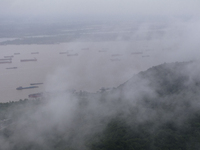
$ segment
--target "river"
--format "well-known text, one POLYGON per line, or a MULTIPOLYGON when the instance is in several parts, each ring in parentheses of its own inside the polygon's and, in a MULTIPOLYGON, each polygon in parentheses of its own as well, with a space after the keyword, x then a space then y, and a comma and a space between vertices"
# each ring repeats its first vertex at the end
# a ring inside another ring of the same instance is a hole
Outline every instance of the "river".
POLYGON ((4 58, 4 56, 13 56, 12 63, 8 63, 0 64, 0 93, 1 97, 0 102, 17 101, 20 99, 28 98, 28 95, 33 93, 64 90, 70 89, 83 90, 93 92, 95 92, 102 87, 115 87, 121 84, 130 78, 135 74, 152 66, 166 62, 170 62, 175 60, 167 58, 172 58, 173 54, 172 50, 164 51, 164 47, 158 39, 153 41, 137 41, 133 42, 127 41, 99 42, 76 42, 46 45, 14 45, 0 46, 0 59, 4 58), (17 87, 21 86, 25 87, 30 85, 30 83, 44 83, 37 88, 20 90, 16 90, 17 87), (23 59, 33 59, 34 57, 38 61, 22 62, 19 60, 23 59), (15 69, 5 69, 11 67, 18 67, 15 69))

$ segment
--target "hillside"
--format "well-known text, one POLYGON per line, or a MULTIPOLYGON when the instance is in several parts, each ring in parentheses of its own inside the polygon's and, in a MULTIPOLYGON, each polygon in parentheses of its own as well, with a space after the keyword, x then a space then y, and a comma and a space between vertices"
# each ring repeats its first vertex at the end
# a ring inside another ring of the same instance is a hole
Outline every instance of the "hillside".
POLYGON ((0 106, 0 149, 11 150, 41 150, 77 150, 112 150, 182 150, 198 150, 200 145, 200 97, 199 93, 200 89, 200 78, 199 74, 200 70, 198 62, 179 62, 174 63, 167 63, 155 66, 134 76, 126 82, 108 91, 103 91, 96 93, 90 93, 84 92, 56 94, 51 97, 35 100, 21 100, 17 102, 1 103, 0 106))

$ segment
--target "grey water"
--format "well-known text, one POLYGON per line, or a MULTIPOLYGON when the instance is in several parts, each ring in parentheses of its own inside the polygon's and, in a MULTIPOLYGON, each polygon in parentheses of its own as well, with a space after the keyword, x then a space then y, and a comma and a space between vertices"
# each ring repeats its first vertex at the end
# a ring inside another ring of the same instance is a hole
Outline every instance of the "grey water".
POLYGON ((0 64, 0 93, 1 97, 0 102, 16 101, 27 98, 29 94, 43 92, 76 89, 74 90, 83 90, 91 92, 95 92, 104 87, 116 87, 118 86, 130 78, 135 74, 148 68, 165 62, 170 62, 178 60, 175 50, 179 49, 173 42, 169 48, 169 44, 165 48, 165 46, 161 40, 139 41, 131 41, 87 42, 73 42, 57 44, 41 45, 14 45, 0 46, 0 59, 6 56, 12 56, 12 63, 6 63, 0 64), (25 87, 30 85, 30 83, 43 83, 37 88, 20 90, 16 90, 17 87, 21 86, 25 87), (23 59, 34 59, 35 57, 38 61, 22 62, 19 60, 23 59), (8 69, 6 68, 18 67, 14 69, 8 69))

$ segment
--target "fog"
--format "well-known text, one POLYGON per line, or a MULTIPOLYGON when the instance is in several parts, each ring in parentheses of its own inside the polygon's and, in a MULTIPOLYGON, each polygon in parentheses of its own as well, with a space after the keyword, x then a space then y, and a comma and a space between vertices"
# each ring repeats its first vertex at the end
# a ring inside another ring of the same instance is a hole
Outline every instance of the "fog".
POLYGON ((31 148, 22 146, 31 143, 35 149, 51 149, 57 139, 68 144, 67 148, 82 149, 88 149, 87 142, 97 135, 103 132, 110 120, 118 117, 132 127, 136 127, 146 122, 154 122, 148 132, 152 133, 166 122, 172 121, 178 126, 184 126, 184 121, 188 119, 193 112, 199 112, 199 87, 194 86, 199 82, 200 34, 200 0, 150 0, 109 0, 105 1, 95 0, 76 0, 72 1, 66 0, 0 0, 0 15, 2 19, 0 31, 2 56, 11 45, 19 48, 24 45, 44 49, 48 44, 48 50, 41 56, 51 63, 48 67, 52 71, 46 70, 42 63, 38 65, 45 73, 41 75, 44 79, 43 97, 38 99, 29 99, 30 102, 25 105, 17 105, 8 109, 7 113, 0 123, 0 132, 9 131, 9 136, 0 135, 0 144, 2 149, 31 148), (180 83, 180 90, 168 95, 162 92, 169 89, 161 89, 166 85, 175 83, 182 79, 180 83), (65 52, 73 57, 61 58, 58 52, 65 52), (187 62, 184 67, 178 65, 174 62, 187 62), (160 73, 155 66, 162 65, 160 73), (6 119, 11 121, 8 124, 4 123, 6 119), (52 46, 58 53, 53 52, 52 46), (40 105, 36 104, 39 100, 40 105))
POLYGON ((181 0, 183 1, 178 0, 172 1, 174 0, 167 0, 169 1, 161 0, 154 0, 150 1, 146 0, 127 0, 123 1, 117 0, 110 0, 106 1, 98 0, 94 1, 90 0, 73 0, 75 1, 67 0, 50 0, 52 1, 44 0, 1 0, 0 5, 0 11, 1 15, 8 15, 32 17, 45 16, 49 16, 56 17, 60 15, 73 16, 73 15, 80 16, 92 16, 94 17, 99 15, 103 15, 104 17, 109 16, 116 16, 120 17, 124 15, 130 16, 135 15, 145 15, 149 16, 153 15, 158 16, 165 15, 169 16, 180 15, 184 15, 188 16, 195 15, 193 16, 199 15, 199 6, 198 8, 200 2, 197 0, 181 0))
POLYGON ((117 118, 121 119, 131 127, 136 128, 144 124, 149 122, 153 124, 148 128, 148 132, 152 134, 164 124, 168 122, 172 122, 179 127, 186 127, 185 122, 195 113, 199 113, 199 87, 195 87, 196 82, 200 81, 199 75, 200 69, 197 61, 196 62, 178 64, 174 63, 164 64, 156 68, 163 70, 163 72, 152 68, 146 71, 146 73, 142 72, 134 76, 126 82, 122 84, 117 88, 106 92, 90 93, 80 92, 75 94, 70 92, 63 92, 63 85, 66 86, 60 77, 65 75, 60 72, 54 76, 56 79, 50 81, 57 81, 60 86, 55 87, 60 88, 60 92, 55 91, 50 93, 46 93, 46 98, 42 100, 40 105, 37 105, 37 101, 33 100, 25 105, 16 105, 16 107, 11 107, 7 115, 11 122, 6 125, 2 125, 1 131, 7 132, 3 129, 10 131, 8 137, 4 135, 0 137, 1 148, 5 149, 24 148, 30 147, 33 149, 53 149, 57 147, 55 142, 65 143, 65 148, 84 149, 89 149, 87 143, 94 140, 94 138, 103 132, 110 120, 117 118), (170 86, 178 86, 176 90, 180 90, 180 92, 166 94, 167 83, 170 86), (172 84, 181 80, 180 84, 172 84), (168 81, 162 84, 163 80, 168 81), (12 118, 13 114, 16 118, 12 118))

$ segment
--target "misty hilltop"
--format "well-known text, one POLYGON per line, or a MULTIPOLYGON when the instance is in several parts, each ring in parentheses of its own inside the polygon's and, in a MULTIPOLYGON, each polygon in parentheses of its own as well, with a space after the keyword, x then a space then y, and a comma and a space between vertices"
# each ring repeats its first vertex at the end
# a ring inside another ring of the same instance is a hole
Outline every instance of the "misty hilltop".
POLYGON ((129 79, 129 80, 118 87, 120 89, 125 89, 125 92, 126 91, 135 87, 136 85, 136 88, 143 86, 145 86, 153 91, 159 96, 164 96, 168 95, 177 94, 180 92, 193 90, 197 88, 199 85, 200 79, 198 76, 199 67, 198 66, 198 62, 194 62, 190 61, 192 62, 186 62, 166 63, 156 66, 152 67, 145 71, 143 71, 129 79))
POLYGON ((200 87, 200 69, 197 61, 186 62, 166 63, 148 69, 135 75, 127 81, 117 87, 109 89, 103 88, 98 92, 94 93, 90 93, 82 91, 78 92, 68 92, 48 94, 39 99, 29 100, 21 100, 16 102, 0 103, 0 149, 9 150, 23 150, 27 149, 32 150, 68 150, 109 150, 113 149, 118 150, 170 150, 198 150, 200 145, 200 97, 199 93, 200 87))

